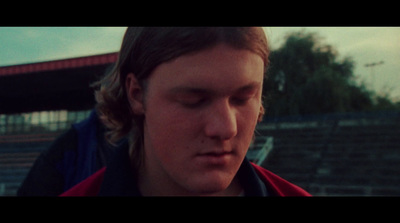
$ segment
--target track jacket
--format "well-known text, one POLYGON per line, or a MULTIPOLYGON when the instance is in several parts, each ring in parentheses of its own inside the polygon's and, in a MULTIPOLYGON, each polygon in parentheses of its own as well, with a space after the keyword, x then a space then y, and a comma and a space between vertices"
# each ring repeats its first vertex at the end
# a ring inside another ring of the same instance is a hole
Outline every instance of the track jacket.
MULTIPOLYGON (((141 196, 137 183, 134 178, 134 174, 131 167, 128 152, 128 147, 127 145, 117 149, 117 150, 108 166, 101 169, 80 183, 60 195, 61 196, 141 196)), ((312 196, 301 188, 285 180, 263 168, 250 162, 245 158, 237 174, 244 191, 244 196, 312 196)))

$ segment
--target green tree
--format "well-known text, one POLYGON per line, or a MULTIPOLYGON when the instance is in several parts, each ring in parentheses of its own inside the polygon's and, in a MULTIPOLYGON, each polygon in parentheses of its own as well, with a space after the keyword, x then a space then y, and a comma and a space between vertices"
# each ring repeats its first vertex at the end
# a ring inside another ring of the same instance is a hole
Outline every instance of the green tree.
POLYGON ((267 116, 316 114, 340 112, 350 112, 392 109, 396 107, 387 97, 377 97, 363 85, 355 84, 353 71, 354 65, 353 59, 348 57, 338 61, 338 53, 332 46, 322 43, 321 38, 315 33, 308 33, 302 31, 288 34, 286 40, 282 47, 271 52, 270 59, 270 67, 268 71, 268 78, 264 83, 264 91, 267 116))

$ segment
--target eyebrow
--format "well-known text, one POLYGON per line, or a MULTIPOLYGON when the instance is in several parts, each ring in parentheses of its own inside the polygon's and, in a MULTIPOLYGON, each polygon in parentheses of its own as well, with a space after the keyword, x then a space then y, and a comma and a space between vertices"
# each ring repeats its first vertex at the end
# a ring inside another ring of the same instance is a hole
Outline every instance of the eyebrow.
MULTIPOLYGON (((171 89, 169 92, 173 94, 180 93, 184 93, 202 95, 211 95, 216 94, 216 91, 212 90, 214 89, 203 88, 193 87, 179 86, 171 89)), ((237 93, 238 93, 250 91, 257 89, 261 86, 261 83, 257 82, 253 82, 249 84, 248 84, 237 89, 232 92, 237 93)))
POLYGON ((251 91, 257 89, 261 87, 261 83, 257 82, 253 82, 251 83, 246 85, 236 90, 235 92, 242 92, 251 91))

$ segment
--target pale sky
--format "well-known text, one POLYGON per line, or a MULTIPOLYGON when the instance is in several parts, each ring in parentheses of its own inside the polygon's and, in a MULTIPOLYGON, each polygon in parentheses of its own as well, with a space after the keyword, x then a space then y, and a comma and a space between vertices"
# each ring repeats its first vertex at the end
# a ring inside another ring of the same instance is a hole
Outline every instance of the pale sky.
MULTIPOLYGON (((323 38, 323 43, 331 45, 339 52, 339 58, 343 58, 347 56, 352 57, 355 62, 355 68, 354 72, 359 81, 364 81, 378 92, 383 91, 390 91, 392 98, 400 99, 400 27, 266 27, 264 28, 272 49, 279 48, 288 32, 304 30, 307 32, 314 32, 323 38), (364 64, 379 62, 384 60, 384 63, 373 68, 367 68, 364 64)), ((126 27, 0 27, 0 66, 4 66, 22 64, 61 59, 107 53, 112 52, 118 52, 126 27)))

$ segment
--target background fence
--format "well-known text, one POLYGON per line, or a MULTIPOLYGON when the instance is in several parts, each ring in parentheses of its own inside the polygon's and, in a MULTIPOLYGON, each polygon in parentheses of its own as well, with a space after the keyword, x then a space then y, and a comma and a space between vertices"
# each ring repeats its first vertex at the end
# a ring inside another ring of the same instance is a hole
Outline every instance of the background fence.
POLYGON ((400 196, 400 112, 387 113, 367 113, 297 117, 290 117, 266 120, 265 124, 258 125, 258 131, 261 136, 271 136, 275 139, 273 149, 262 165, 268 169, 288 180, 304 188, 314 195, 346 195, 357 196, 380 195, 393 195, 400 196))
MULTIPOLYGON (((372 195, 400 196, 400 112, 392 113, 364 113, 337 115, 329 115, 284 117, 265 120, 257 126, 256 137, 251 153, 265 155, 256 150, 263 148, 270 150, 263 161, 257 160, 264 167, 284 178, 302 187, 314 195, 320 196, 331 195, 368 196, 372 195)), ((57 136, 70 127, 70 123, 61 128, 51 132, 49 128, 42 128, 41 131, 6 134, 0 135, 0 195, 15 195, 18 188, 35 160, 41 152, 48 148, 57 136)))

